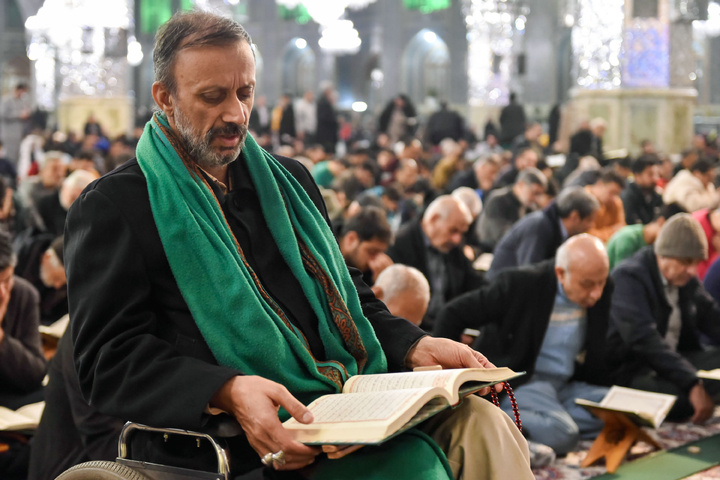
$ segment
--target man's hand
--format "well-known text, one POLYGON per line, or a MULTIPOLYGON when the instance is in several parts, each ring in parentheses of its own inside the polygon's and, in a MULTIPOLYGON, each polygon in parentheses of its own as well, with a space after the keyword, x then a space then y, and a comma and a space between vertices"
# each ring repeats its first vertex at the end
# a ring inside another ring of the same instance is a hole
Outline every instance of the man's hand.
POLYGON ((304 467, 312 463, 320 452, 321 448, 307 446, 292 439, 288 432, 283 428, 278 416, 279 406, 285 408, 297 421, 307 424, 313 421, 312 415, 306 407, 291 395, 285 387, 275 382, 256 376, 236 376, 224 384, 211 399, 210 405, 221 409, 234 415, 244 431, 250 444, 261 458, 268 453, 284 452, 286 464, 282 466, 274 464, 277 470, 292 470, 304 467))
POLYGON ((696 424, 703 424, 712 416, 714 409, 714 404, 711 398, 704 388, 703 383, 698 383, 692 387, 689 393, 689 400, 694 409, 694 413, 691 419, 692 422, 696 424))
POLYGON ((329 459, 337 459, 342 458, 347 455, 356 451, 365 446, 361 444, 355 444, 353 445, 323 445, 322 448, 323 452, 326 453, 329 459))
POLYGON ((394 264, 393 260, 385 253, 382 253, 377 255, 367 263, 372 273, 373 281, 376 281, 381 272, 390 266, 394 264))
MULTIPOLYGON (((439 365, 445 368, 495 368, 495 365, 491 362, 479 352, 466 345, 449 339, 426 336, 420 339, 407 355, 406 362, 406 366, 413 369, 417 367, 439 365)), ((495 389, 498 393, 503 389, 502 384, 496 384, 495 389)), ((480 391, 481 396, 489 393, 491 389, 487 388, 480 391)))

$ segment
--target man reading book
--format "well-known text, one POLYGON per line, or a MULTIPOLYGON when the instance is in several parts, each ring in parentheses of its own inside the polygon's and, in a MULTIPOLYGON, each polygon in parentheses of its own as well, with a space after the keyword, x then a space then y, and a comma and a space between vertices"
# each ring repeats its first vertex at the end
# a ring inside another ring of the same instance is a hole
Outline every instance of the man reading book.
MULTIPOLYGON (((608 323, 612 285, 608 281, 608 258, 601 240, 586 233, 570 238, 559 247, 555 260, 548 260, 532 266, 509 269, 498 274, 492 284, 459 297, 447 305, 435 331, 436 335, 453 339, 459 339, 465 328, 481 329, 481 334, 472 346, 483 351, 493 361, 517 371, 526 371, 527 375, 515 381, 515 391, 523 422, 524 430, 529 439, 550 446, 559 454, 572 451, 581 437, 592 438, 602 429, 602 422, 574 402, 577 397, 599 402, 608 390, 601 384, 606 383, 611 364, 605 353, 605 339, 608 323)), ((507 411, 511 404, 506 400, 501 404, 507 411)))
MULTIPOLYGON (((159 110, 147 125, 137 147, 137 157, 90 185, 69 211, 65 240, 71 327, 78 378, 85 397, 104 414, 152 425, 199 430, 214 419, 213 408, 228 413, 240 423, 242 433, 229 439, 234 475, 265 467, 267 476, 284 469, 282 478, 327 478, 325 466, 347 464, 343 478, 447 478, 452 474, 442 452, 430 437, 416 430, 375 448, 364 448, 335 461, 321 455, 321 448, 294 442, 280 422, 291 416, 305 424, 314 420, 305 405, 323 394, 337 393, 350 376, 439 364, 446 368, 491 366, 483 356, 455 342, 425 336, 423 331, 403 319, 391 315, 360 278, 360 271, 347 268, 332 234, 322 197, 310 174, 295 160, 269 155, 246 133, 255 91, 255 59, 249 34, 235 21, 206 12, 196 11, 174 15, 158 32, 153 57, 156 79, 152 91, 159 110)), ((506 478, 532 478, 527 459, 527 445, 506 424, 489 419, 487 428, 496 430, 502 441, 486 444, 489 471, 508 472, 506 478)))
POLYGON ((612 298, 611 320, 608 341, 614 357, 625 359, 615 378, 615 383, 633 388, 676 395, 678 399, 667 417, 672 420, 684 420, 689 418, 696 423, 705 423, 712 415, 715 403, 713 399, 720 395, 720 382, 708 382, 705 386, 696 374, 698 369, 712 369, 720 367, 720 354, 717 348, 704 348, 702 335, 716 345, 720 344, 720 309, 697 278, 698 264, 708 256, 707 239, 699 222, 689 214, 682 213, 672 216, 663 226, 653 246, 645 247, 616 267, 612 275, 617 287, 612 298))

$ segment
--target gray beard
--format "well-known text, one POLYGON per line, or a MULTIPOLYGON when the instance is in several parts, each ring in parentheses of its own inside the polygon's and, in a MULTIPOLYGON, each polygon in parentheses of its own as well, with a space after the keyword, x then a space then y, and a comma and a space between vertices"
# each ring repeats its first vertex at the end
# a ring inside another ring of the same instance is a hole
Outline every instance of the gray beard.
POLYGON ((189 121, 182 111, 176 108, 175 111, 175 123, 179 134, 186 146, 191 157, 200 167, 205 168, 223 167, 229 164, 238 157, 244 145, 247 133, 247 129, 244 125, 240 125, 240 140, 237 146, 231 151, 227 153, 216 152, 212 147, 211 143, 214 136, 218 133, 218 129, 214 128, 210 130, 203 136, 197 134, 193 129, 189 121))

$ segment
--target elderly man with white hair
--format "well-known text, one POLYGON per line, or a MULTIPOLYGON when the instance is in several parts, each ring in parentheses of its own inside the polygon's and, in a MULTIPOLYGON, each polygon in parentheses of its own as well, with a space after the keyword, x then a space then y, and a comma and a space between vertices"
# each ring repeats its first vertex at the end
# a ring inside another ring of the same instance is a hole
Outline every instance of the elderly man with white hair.
POLYGON ((426 312, 430 299, 430 287, 427 280, 420 271, 415 268, 400 264, 393 264, 381 272, 372 288, 373 292, 385 304, 392 314, 406 319, 416 325, 420 325, 426 312))
MULTIPOLYGON (((612 283, 608 281, 608 257, 602 242, 587 233, 571 237, 560 246, 556 257, 534 265, 509 269, 500 272, 491 284, 461 296, 446 305, 436 322, 435 336, 459 340, 466 327, 482 331, 472 346, 496 364, 507 366, 516 371, 526 371, 526 375, 514 381, 516 397, 522 415, 524 430, 529 439, 549 446, 560 455, 575 449, 580 438, 594 438, 602 427, 602 422, 574 403, 576 397, 599 402, 607 391, 606 385, 616 365, 606 353, 605 341, 609 320, 612 283)), ((508 412, 512 407, 506 397, 500 404, 508 412)))
POLYGON ((42 198, 38 201, 37 208, 38 213, 42 222, 44 231, 58 236, 63 234, 67 212, 72 204, 80 195, 85 188, 93 181, 98 178, 98 174, 84 170, 77 170, 64 179, 57 195, 49 195, 42 198))
POLYGON ((421 327, 431 331, 436 316, 442 309, 446 302, 459 295, 478 287, 483 283, 481 278, 463 252, 462 247, 463 238, 472 222, 472 214, 464 203, 451 195, 444 195, 437 198, 429 205, 420 221, 416 220, 401 228, 397 234, 394 245, 387 252, 394 262, 412 266, 420 270, 430 283, 431 298, 429 306, 421 327))

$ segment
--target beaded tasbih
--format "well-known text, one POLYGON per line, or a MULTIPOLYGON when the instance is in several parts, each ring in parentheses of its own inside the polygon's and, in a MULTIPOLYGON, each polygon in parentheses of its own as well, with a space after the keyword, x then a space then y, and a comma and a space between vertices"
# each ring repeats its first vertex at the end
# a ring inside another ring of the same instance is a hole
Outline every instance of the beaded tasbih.
MULTIPOLYGON (((522 424, 520 418, 519 408, 518 408, 516 399, 513 391, 508 382, 503 382, 503 388, 507 393, 510 400, 517 428, 522 432, 522 424)), ((500 406, 500 402, 496 391, 491 388, 491 396, 493 404, 499 407, 500 406)))

